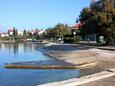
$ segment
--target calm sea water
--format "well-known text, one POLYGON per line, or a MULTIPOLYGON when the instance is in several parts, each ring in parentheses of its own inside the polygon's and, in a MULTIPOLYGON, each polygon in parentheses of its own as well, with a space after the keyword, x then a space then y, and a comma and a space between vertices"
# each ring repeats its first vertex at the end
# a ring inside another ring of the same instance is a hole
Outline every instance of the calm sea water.
POLYGON ((80 70, 41 70, 37 69, 39 70, 35 70, 27 69, 29 70, 23 69, 5 69, 4 66, 6 63, 19 62, 36 61, 46 61, 51 60, 53 59, 49 57, 44 55, 44 54, 37 49, 35 48, 38 48, 38 44, 32 43, 1 43, 0 46, 0 86, 35 86, 40 84, 52 82, 68 79, 78 77, 80 76, 80 70))

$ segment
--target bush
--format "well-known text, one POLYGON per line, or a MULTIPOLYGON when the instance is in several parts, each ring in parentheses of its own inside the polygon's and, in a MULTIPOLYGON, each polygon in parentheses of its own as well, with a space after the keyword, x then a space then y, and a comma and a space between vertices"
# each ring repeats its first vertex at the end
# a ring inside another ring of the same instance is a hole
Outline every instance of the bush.
POLYGON ((9 37, 0 37, 0 40, 5 41, 9 40, 9 37))
POLYGON ((81 42, 81 37, 79 36, 75 36, 77 37, 65 37, 64 40, 65 43, 79 43, 80 40, 81 42))

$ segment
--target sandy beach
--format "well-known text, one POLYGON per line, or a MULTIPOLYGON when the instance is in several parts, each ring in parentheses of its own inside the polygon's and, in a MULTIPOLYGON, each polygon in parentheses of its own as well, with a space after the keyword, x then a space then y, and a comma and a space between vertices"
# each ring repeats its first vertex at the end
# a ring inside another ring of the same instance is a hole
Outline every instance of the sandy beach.
POLYGON ((97 49, 96 47, 86 46, 75 45, 63 44, 58 45, 54 44, 55 45, 45 46, 43 49, 45 50, 45 54, 46 54, 54 58, 65 61, 65 62, 70 63, 76 65, 84 64, 85 63, 89 63, 89 64, 93 62, 94 62, 99 66, 103 68, 105 70, 115 67, 115 51, 105 50, 97 49))

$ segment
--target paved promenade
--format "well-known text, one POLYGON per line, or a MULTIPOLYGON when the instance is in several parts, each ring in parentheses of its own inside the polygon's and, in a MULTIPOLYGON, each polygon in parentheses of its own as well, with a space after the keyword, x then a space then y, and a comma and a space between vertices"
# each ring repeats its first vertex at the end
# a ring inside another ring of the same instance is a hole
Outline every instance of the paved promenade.
POLYGON ((78 85, 81 86, 115 86, 115 76, 113 76, 108 78, 107 78, 95 81, 84 84, 82 85, 78 85))
POLYGON ((115 86, 115 68, 111 69, 110 69, 106 71, 102 71, 102 72, 90 75, 81 77, 82 78, 75 78, 63 81, 51 83, 40 85, 38 86, 115 86), (106 84, 108 85, 105 85, 106 84))

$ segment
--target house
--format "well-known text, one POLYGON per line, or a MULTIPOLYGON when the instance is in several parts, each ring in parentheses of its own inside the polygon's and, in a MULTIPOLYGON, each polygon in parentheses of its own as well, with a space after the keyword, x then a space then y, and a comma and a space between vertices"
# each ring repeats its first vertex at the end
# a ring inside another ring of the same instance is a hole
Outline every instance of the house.
POLYGON ((82 26, 82 24, 80 23, 76 23, 76 24, 68 28, 71 30, 79 30, 82 26))
MULTIPOLYGON (((79 22, 81 23, 76 23, 76 24, 70 27, 69 27, 73 34, 74 35, 79 35, 79 30, 83 28, 82 27, 84 23, 79 22)), ((82 36, 83 41, 84 40, 95 41, 97 40, 96 37, 98 35, 94 34, 90 34, 88 35, 82 36)))
POLYGON ((12 36, 13 34, 13 29, 9 29, 8 32, 9 36, 12 36))
POLYGON ((38 35, 40 35, 46 32, 43 30, 39 30, 38 33, 38 35))
POLYGON ((35 35, 40 35, 44 33, 46 31, 42 30, 39 30, 35 29, 37 30, 32 30, 31 33, 33 35, 37 34, 35 35))
MULTIPOLYGON (((14 31, 12 30, 14 29, 9 29, 8 32, 9 36, 12 36, 14 31)), ((18 36, 19 35, 23 35, 23 32, 21 31, 17 31, 18 36)))
POLYGON ((17 31, 18 35, 22 36, 23 34, 23 32, 21 31, 17 31))
POLYGON ((73 35, 74 35, 78 34, 75 32, 80 32, 80 27, 81 29, 82 25, 81 23, 77 23, 74 25, 69 27, 69 28, 73 35))
POLYGON ((0 36, 3 37, 7 37, 10 36, 6 33, 0 33, 0 36))

